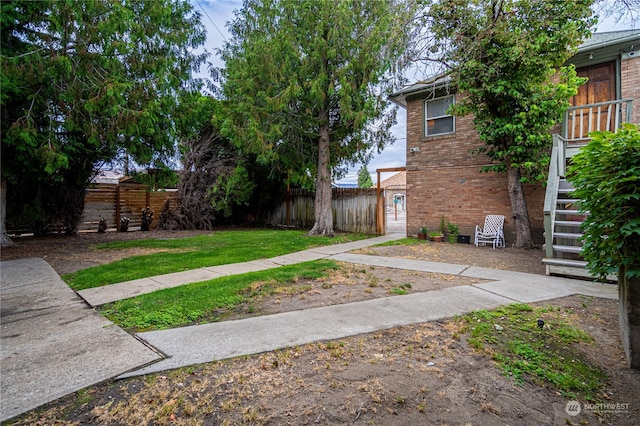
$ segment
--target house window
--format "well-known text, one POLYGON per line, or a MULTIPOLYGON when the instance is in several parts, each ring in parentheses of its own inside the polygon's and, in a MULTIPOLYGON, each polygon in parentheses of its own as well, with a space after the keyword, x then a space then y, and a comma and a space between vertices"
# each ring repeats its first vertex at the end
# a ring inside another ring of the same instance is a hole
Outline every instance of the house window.
POLYGON ((454 117, 448 114, 447 110, 454 101, 454 96, 447 96, 440 98, 429 100, 424 102, 425 131, 425 136, 431 136, 443 134, 452 133, 455 131, 455 124, 454 117))

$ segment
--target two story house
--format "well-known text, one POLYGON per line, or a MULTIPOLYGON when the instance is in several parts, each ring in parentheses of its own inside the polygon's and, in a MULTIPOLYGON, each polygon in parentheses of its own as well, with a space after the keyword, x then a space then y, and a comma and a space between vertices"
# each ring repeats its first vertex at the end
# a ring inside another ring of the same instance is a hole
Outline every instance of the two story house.
MULTIPOLYGON (((465 95, 457 92, 455 82, 440 76, 428 81, 418 82, 393 94, 389 99, 406 110, 406 185, 407 235, 415 235, 424 223, 431 229, 437 228, 443 215, 446 221, 458 224, 462 234, 473 235, 476 223, 481 225, 487 213, 505 215, 505 235, 507 243, 514 241, 515 231, 507 188, 506 175, 495 173, 478 173, 481 167, 490 163, 490 159, 482 154, 474 154, 470 152, 484 144, 479 139, 471 116, 455 117, 447 114, 447 107, 465 95)), ((561 129, 555 129, 558 151, 555 162, 564 164, 580 145, 588 142, 588 132, 594 130, 615 130, 622 121, 640 122, 640 29, 595 34, 583 44, 569 62, 575 64, 579 75, 590 78, 572 100, 573 107, 567 112, 561 129)), ((550 234, 551 241, 545 241, 545 203, 547 188, 542 184, 527 184, 525 190, 534 240, 547 248, 568 246, 565 241, 555 241, 550 234)), ((582 262, 576 257, 580 249, 572 248, 565 254, 548 252, 547 257, 553 256, 563 260, 557 263, 582 262)), ((563 167, 550 169, 562 180, 563 167)), ((565 211, 565 205, 551 210, 565 211)), ((555 199, 566 199, 556 193, 555 199)), ((555 226, 555 219, 546 224, 555 226)))

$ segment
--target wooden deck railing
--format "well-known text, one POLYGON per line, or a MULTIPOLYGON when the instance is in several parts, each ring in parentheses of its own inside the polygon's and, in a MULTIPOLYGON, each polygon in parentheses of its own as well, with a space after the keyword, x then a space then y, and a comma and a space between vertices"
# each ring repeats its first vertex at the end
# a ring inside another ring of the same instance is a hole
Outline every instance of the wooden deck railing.
POLYGON ((608 131, 615 132, 623 122, 631 122, 632 112, 632 99, 617 100, 577 106, 568 108, 564 117, 562 131, 562 136, 569 144, 574 143, 586 143, 589 139, 589 133, 595 131, 608 131))

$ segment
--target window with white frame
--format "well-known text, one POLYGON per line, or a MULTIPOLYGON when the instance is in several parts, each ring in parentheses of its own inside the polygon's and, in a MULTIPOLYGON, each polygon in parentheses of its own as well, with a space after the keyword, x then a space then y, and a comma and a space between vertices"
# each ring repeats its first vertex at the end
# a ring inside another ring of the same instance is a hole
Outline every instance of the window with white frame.
POLYGON ((425 118, 424 131, 425 136, 431 136, 452 133, 455 131, 455 124, 454 117, 447 113, 448 107, 454 103, 454 96, 453 95, 424 101, 424 117, 425 118))

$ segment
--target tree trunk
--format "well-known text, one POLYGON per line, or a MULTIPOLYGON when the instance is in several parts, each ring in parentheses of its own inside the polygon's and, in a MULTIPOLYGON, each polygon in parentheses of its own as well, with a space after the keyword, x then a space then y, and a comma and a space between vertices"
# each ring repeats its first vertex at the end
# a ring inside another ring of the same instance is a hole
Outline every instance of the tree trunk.
POLYGON ((628 277, 627 272, 628 266, 624 266, 619 269, 618 279, 619 299, 619 317, 621 338, 622 344, 626 357, 628 366, 634 369, 640 370, 640 277, 628 277))
POLYGON ((519 169, 512 168, 508 168, 507 172, 508 184, 508 189, 516 233, 516 239, 514 247, 527 249, 534 248, 531 227, 525 195, 521 180, 521 174, 519 169))
POLYGON ((327 118, 327 122, 322 124, 319 131, 319 136, 318 167, 316 183, 316 190, 314 204, 315 223, 308 235, 319 235, 334 236, 332 209, 332 197, 331 178, 329 144, 329 131, 328 116, 326 113, 327 118))
POLYGON ((5 248, 14 245, 14 244, 6 232, 6 199, 7 181, 5 178, 1 178, 0 181, 0 248, 5 248))

